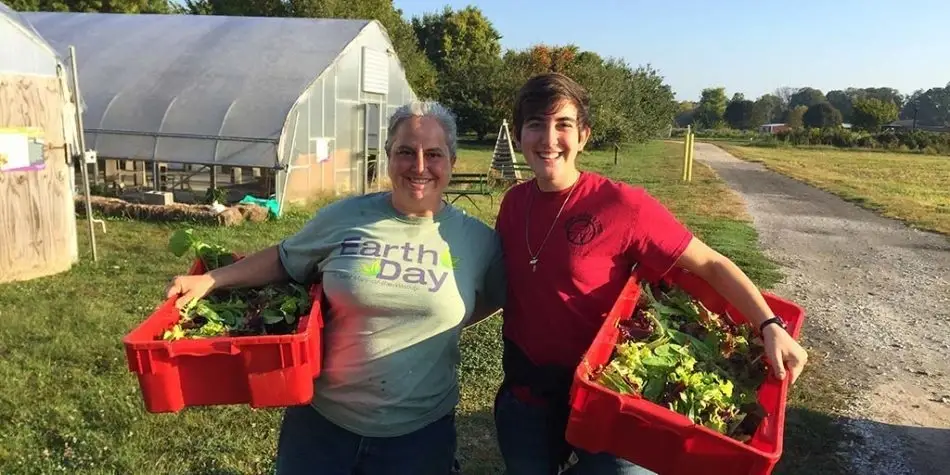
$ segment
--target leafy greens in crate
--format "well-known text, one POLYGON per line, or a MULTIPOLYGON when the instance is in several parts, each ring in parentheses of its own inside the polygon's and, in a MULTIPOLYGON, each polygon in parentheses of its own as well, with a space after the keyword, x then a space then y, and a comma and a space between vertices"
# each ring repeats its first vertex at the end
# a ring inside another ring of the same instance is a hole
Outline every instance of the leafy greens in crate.
MULTIPOLYGON (((215 291, 203 298, 190 301, 180 312, 180 321, 163 333, 160 338, 166 340, 229 336, 245 336, 294 333, 299 317, 309 314, 312 304, 312 298, 304 287, 292 281, 258 288, 224 289, 215 291)), ((203 264, 207 272, 233 263, 236 259, 232 252, 221 245, 202 241, 196 238, 191 229, 177 231, 171 236, 168 247, 175 256, 182 257, 191 251, 203 264)))
POLYGON ((688 417, 691 421, 741 441, 749 441, 766 414, 757 401, 757 390, 765 380, 768 370, 761 340, 753 335, 748 325, 736 325, 726 317, 711 312, 679 287, 664 291, 645 285, 642 289, 641 298, 631 318, 620 322, 620 336, 611 359, 593 375, 598 383, 619 393, 637 395, 688 417))

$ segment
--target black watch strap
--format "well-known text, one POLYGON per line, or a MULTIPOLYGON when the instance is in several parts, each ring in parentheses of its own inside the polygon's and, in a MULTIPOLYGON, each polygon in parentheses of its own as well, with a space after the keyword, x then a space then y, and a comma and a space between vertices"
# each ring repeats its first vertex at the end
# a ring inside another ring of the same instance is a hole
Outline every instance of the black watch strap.
POLYGON ((786 324, 781 318, 777 317, 778 316, 768 319, 761 323, 759 327, 759 334, 763 333, 765 327, 771 324, 778 324, 781 328, 786 329, 786 324))

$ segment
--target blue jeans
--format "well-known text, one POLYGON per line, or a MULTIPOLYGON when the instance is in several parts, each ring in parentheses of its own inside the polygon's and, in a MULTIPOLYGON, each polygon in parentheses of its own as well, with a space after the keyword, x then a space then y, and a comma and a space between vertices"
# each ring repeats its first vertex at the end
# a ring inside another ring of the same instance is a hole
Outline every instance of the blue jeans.
POLYGON ((333 424, 308 405, 290 407, 285 410, 279 437, 276 465, 277 475, 315 474, 329 475, 448 475, 452 473, 455 461, 456 437, 454 414, 450 414, 419 430, 402 436, 384 438, 360 436, 333 424))
MULTIPOLYGON (((547 435, 554 431, 563 434, 567 427, 551 427, 550 408, 529 404, 518 399, 510 391, 503 387, 499 392, 495 402, 494 415, 499 446, 506 468, 506 475, 558 475, 559 468, 552 455, 556 448, 551 446, 547 435)), ((655 475, 653 472, 606 453, 592 453, 576 448, 572 448, 577 462, 563 473, 569 475, 655 475)))

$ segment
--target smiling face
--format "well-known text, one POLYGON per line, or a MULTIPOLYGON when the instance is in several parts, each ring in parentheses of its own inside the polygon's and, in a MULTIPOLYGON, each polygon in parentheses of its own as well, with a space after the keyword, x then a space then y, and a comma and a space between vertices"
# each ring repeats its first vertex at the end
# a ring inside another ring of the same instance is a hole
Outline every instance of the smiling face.
POLYGON ((404 119, 399 125, 388 152, 389 160, 388 173, 392 184, 394 206, 403 213, 418 216, 431 216, 441 208, 442 192, 449 182, 455 158, 451 157, 445 131, 436 117, 414 116, 404 119))
POLYGON ((579 174, 575 163, 577 155, 587 143, 591 132, 589 124, 589 99, 585 89, 566 75, 555 73, 548 73, 533 77, 522 86, 515 104, 514 117, 514 132, 526 161, 536 175, 538 187, 544 191, 554 191, 566 189, 572 185, 579 174))
POLYGON ((591 130, 579 120, 577 107, 570 100, 562 99, 550 110, 542 114, 527 117, 522 127, 519 143, 525 158, 535 174, 542 189, 558 190, 570 186, 577 175, 576 156, 586 143, 591 130))

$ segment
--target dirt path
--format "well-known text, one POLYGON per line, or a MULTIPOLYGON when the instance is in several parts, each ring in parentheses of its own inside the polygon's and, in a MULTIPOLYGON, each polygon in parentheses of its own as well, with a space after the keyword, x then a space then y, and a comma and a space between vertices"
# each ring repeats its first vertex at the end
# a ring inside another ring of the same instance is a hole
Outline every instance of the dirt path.
POLYGON ((897 221, 886 219, 822 191, 769 171, 758 164, 741 161, 711 144, 696 143, 695 159, 709 165, 745 199, 766 253, 782 265, 787 278, 774 291, 804 306, 808 315, 805 328, 812 352, 821 351, 829 368, 853 392, 842 411, 847 429, 857 436, 855 443, 838 449, 848 454, 853 474, 950 474, 950 240, 942 236, 912 230, 897 221))

